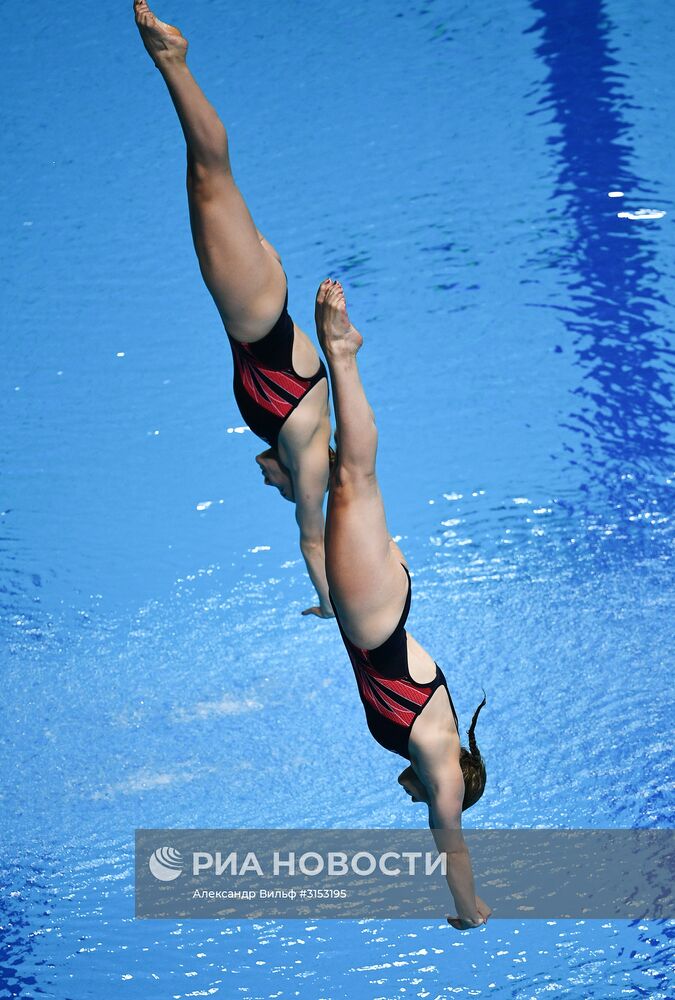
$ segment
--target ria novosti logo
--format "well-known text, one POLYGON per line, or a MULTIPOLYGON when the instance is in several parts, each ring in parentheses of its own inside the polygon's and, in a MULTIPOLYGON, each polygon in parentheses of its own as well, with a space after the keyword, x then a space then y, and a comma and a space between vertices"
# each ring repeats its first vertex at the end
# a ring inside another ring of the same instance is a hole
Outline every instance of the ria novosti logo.
POLYGON ((154 851, 149 860, 149 868, 154 877, 161 881, 167 882, 172 881, 181 875, 183 862, 180 852, 170 847, 163 847, 154 851))

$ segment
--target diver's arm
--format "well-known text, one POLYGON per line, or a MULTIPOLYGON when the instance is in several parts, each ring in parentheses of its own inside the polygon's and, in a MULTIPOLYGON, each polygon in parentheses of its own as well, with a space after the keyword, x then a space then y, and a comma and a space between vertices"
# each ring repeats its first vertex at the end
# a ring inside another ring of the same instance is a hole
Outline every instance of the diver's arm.
POLYGON ((462 773, 458 762, 451 762, 441 782, 434 782, 435 788, 428 796, 429 812, 429 824, 439 852, 446 855, 446 880, 456 906, 457 916, 449 919, 452 926, 462 930, 483 925, 489 915, 489 908, 476 895, 469 851, 461 831, 461 818, 464 783, 462 773))
POLYGON ((320 617, 329 618, 334 616, 329 598, 325 567, 323 502, 325 497, 328 469, 328 447, 321 434, 317 434, 303 450, 296 468, 291 468, 296 508, 296 519, 300 532, 300 548, 311 580, 319 597, 319 605, 306 610, 303 614, 314 614, 320 617))

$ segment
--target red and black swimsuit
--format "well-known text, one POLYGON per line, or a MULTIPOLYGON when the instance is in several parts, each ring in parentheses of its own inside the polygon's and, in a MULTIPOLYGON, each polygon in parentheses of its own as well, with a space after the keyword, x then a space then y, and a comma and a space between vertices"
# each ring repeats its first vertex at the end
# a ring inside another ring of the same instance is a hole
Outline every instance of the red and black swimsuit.
POLYGON ((408 570, 404 565, 408 579, 408 591, 400 621, 391 636, 378 647, 368 650, 355 646, 344 632, 336 612, 336 619, 354 671, 370 732, 377 742, 387 749, 409 760, 408 742, 413 723, 438 687, 445 686, 456 723, 457 717, 444 674, 436 663, 436 675, 432 682, 421 684, 412 679, 408 669, 407 640, 405 626, 411 605, 411 585, 408 570))
POLYGON ((276 450, 279 434, 285 421, 314 385, 328 376, 322 360, 315 375, 308 378, 299 376, 293 367, 292 357, 294 337, 294 324, 287 310, 288 298, 287 292, 282 313, 272 329, 265 337, 252 343, 241 343, 228 335, 234 362, 234 395, 243 419, 252 431, 276 450))

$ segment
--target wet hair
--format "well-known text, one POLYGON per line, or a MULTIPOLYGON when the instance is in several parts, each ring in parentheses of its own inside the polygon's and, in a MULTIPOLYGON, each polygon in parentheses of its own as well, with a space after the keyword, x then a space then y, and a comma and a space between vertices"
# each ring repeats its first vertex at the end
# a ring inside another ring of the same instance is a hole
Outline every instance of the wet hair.
POLYGON ((475 711, 468 732, 469 748, 461 747, 460 752, 460 765, 464 780, 465 788, 462 806, 462 812, 476 803, 482 796, 486 782, 486 768, 475 737, 475 729, 478 717, 486 702, 486 696, 483 690, 484 698, 475 711))

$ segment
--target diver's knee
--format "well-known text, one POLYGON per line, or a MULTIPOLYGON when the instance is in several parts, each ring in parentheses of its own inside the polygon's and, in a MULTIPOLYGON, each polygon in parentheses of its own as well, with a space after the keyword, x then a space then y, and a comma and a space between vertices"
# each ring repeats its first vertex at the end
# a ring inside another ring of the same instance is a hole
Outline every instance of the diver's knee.
POLYGON ((338 500, 348 500, 351 496, 361 494, 365 489, 369 492, 377 488, 377 479, 374 467, 364 467, 358 464, 352 464, 338 458, 332 471, 330 487, 331 494, 338 500))
POLYGON ((208 194, 222 183, 224 178, 232 178, 226 139, 223 146, 216 145, 208 151, 202 151, 198 156, 190 154, 188 155, 186 181, 189 193, 193 195, 208 194))

